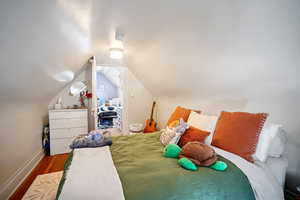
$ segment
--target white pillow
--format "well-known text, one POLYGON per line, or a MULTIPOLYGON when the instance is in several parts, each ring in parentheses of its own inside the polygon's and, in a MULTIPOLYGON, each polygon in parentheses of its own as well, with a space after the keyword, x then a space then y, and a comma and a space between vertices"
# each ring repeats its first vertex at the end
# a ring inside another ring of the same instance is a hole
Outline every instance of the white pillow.
POLYGON ((279 128, 281 128, 281 125, 270 123, 266 123, 263 128, 260 134, 258 142, 256 149, 256 151, 253 155, 254 160, 258 160, 262 162, 265 162, 268 156, 270 147, 274 138, 276 137, 279 131, 279 128))
POLYGON ((272 141, 269 149, 268 154, 271 157, 280 157, 283 153, 285 149, 285 147, 287 140, 285 131, 281 128, 279 128, 277 135, 274 137, 272 141))
POLYGON ((187 122, 189 126, 192 126, 198 129, 202 129, 201 130, 210 132, 210 135, 205 139, 205 143, 209 145, 211 144, 217 120, 218 120, 218 117, 216 116, 211 116, 207 115, 199 114, 193 111, 191 111, 187 122))

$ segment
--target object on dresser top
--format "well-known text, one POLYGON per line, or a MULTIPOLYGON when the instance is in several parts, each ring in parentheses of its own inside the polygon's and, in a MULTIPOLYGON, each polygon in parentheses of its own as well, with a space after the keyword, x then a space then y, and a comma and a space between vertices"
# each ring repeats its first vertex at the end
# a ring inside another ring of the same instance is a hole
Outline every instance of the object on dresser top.
POLYGON ((74 96, 79 96, 81 92, 86 91, 87 87, 87 84, 85 82, 81 81, 76 81, 70 86, 69 91, 69 95, 74 96))
POLYGON ((110 145, 108 146, 112 145, 112 137, 107 135, 111 135, 107 130, 103 135, 102 131, 95 130, 93 131, 92 131, 87 134, 80 135, 75 138, 70 145, 71 150, 72 149, 79 148, 87 148, 100 147, 110 145))
POLYGON ((49 114, 50 136, 50 151, 51 155, 66 153, 71 152, 69 146, 73 139, 75 137, 79 135, 88 133, 88 126, 87 109, 63 109, 61 110, 49 110, 49 114))
POLYGON ((62 109, 63 108, 62 99, 60 96, 57 100, 56 104, 54 105, 54 109, 62 109))

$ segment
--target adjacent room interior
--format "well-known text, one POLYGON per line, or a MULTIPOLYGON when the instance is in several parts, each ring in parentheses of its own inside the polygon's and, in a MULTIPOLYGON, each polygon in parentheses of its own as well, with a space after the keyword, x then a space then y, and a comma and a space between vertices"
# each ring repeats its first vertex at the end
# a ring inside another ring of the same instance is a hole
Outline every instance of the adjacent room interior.
POLYGON ((122 84, 121 75, 122 70, 117 67, 105 67, 97 67, 97 81, 96 85, 97 105, 97 113, 98 120, 97 129, 109 129, 113 128, 116 130, 113 132, 121 132, 122 128, 122 117, 123 93, 121 85, 122 84))

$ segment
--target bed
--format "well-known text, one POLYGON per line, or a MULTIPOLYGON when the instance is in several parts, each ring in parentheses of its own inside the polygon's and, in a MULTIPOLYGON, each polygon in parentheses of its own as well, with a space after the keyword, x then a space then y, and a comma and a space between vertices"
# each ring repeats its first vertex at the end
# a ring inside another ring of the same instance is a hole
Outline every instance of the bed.
POLYGON ((230 200, 234 199, 253 200, 283 199, 282 185, 276 176, 272 175, 270 168, 266 164, 251 163, 238 156, 214 147, 220 159, 228 164, 227 170, 223 172, 215 171, 209 168, 202 167, 197 171, 188 171, 181 168, 177 163, 177 159, 166 158, 162 156, 164 146, 160 144, 159 140, 160 132, 151 134, 140 134, 128 136, 121 136, 113 137, 113 146, 109 147, 79 149, 75 149, 71 154, 65 166, 65 171, 60 183, 56 199, 104 199, 119 200, 123 199, 130 200, 164 200, 187 199, 191 200, 196 199, 222 200, 226 199, 230 200))

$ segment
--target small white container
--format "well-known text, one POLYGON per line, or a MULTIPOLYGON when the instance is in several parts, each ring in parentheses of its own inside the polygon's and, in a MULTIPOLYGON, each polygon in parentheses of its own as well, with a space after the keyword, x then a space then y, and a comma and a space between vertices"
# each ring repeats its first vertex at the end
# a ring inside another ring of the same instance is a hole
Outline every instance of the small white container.
POLYGON ((129 131, 132 133, 139 133, 143 132, 143 124, 137 123, 133 124, 130 124, 129 127, 129 131))
POLYGON ((55 104, 54 109, 58 110, 61 109, 62 109, 62 104, 55 104))

